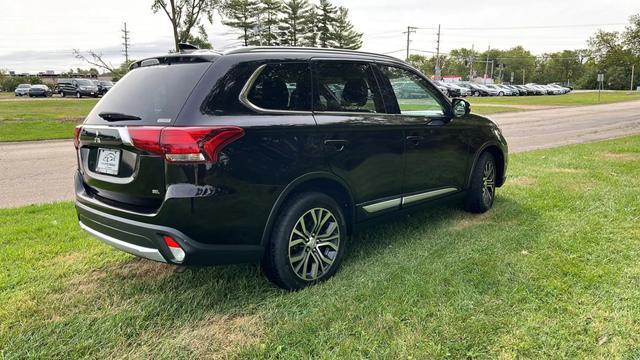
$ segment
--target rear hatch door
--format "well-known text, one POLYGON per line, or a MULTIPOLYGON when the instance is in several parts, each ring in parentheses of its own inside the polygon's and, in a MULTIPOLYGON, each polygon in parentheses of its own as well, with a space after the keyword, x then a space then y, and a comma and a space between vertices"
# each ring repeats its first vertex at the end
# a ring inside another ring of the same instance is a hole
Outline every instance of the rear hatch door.
POLYGON ((152 153, 135 146, 136 141, 154 141, 153 136, 145 139, 144 134, 157 134, 160 128, 173 126, 183 106, 193 89, 212 63, 204 60, 200 62, 179 63, 161 63, 132 70, 118 82, 114 86, 99 102, 91 112, 77 134, 78 160, 84 186, 87 194, 109 205, 144 212, 152 212, 161 205, 165 192, 165 159, 160 155, 152 153))

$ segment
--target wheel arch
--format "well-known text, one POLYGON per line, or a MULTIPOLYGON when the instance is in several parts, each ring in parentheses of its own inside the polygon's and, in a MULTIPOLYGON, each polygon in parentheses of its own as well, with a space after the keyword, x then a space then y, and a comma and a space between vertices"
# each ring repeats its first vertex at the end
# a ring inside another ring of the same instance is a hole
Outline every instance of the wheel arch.
POLYGON ((355 225, 355 209, 353 196, 346 182, 334 174, 327 172, 314 172, 300 176, 289 183, 279 195, 271 209, 264 228, 261 241, 261 245, 265 248, 269 242, 274 223, 284 203, 292 196, 299 193, 307 191, 316 191, 327 194, 336 200, 342 209, 345 217, 348 235, 352 233, 355 225))
POLYGON ((496 162, 496 168, 497 172, 496 181, 496 186, 501 187, 504 182, 504 176, 506 168, 506 162, 505 155, 499 144, 494 142, 486 143, 478 149, 474 155, 473 162, 468 175, 467 179, 466 188, 469 188, 473 171, 481 154, 485 152, 489 152, 493 155, 496 162))

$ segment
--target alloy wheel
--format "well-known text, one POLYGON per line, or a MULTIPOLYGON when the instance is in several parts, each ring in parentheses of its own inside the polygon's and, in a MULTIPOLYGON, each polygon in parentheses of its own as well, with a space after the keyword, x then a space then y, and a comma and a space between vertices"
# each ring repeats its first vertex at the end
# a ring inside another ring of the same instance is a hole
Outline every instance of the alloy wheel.
POLYGON ((298 220, 294 226, 289 239, 288 250, 288 254, 289 262, 295 274, 300 278, 307 281, 313 281, 319 279, 331 269, 340 249, 340 242, 341 236, 339 226, 335 216, 331 211, 325 208, 313 208, 302 215, 298 220))
POLYGON ((490 205, 492 202, 495 195, 495 179, 496 175, 495 166, 493 161, 487 161, 484 168, 482 182, 483 180, 482 195, 482 199, 485 204, 490 205))

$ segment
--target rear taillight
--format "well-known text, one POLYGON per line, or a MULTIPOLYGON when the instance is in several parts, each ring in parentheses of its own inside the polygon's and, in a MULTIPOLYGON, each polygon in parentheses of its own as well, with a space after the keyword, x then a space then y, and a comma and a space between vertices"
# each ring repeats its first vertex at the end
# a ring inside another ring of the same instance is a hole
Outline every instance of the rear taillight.
POLYGON ((186 255, 184 251, 177 242, 176 240, 171 237, 167 235, 163 235, 163 239, 165 243, 173 255, 174 261, 178 262, 182 262, 185 258, 185 254, 186 255))
POLYGON ((82 125, 79 125, 74 128, 74 145, 77 150, 79 147, 79 139, 82 129, 82 125))
POLYGON ((219 126, 217 127, 129 127, 129 133, 134 146, 139 149, 156 154, 163 155, 167 161, 174 162, 216 162, 220 151, 228 144, 244 136, 244 129, 233 126, 219 126))

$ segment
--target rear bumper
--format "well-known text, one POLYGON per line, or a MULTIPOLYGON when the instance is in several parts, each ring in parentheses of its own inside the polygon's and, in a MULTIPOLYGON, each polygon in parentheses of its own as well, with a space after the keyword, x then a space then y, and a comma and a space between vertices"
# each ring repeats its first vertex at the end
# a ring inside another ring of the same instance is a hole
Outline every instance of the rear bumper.
POLYGON ((75 202, 79 223, 81 228, 102 241, 118 249, 139 257, 166 263, 186 265, 209 265, 251 262, 256 262, 260 260, 262 255, 262 247, 245 245, 213 245, 200 243, 190 238, 177 229, 153 224, 145 223, 106 213, 77 201, 75 202), (176 261, 171 252, 162 239, 164 235, 170 236, 179 244, 186 254, 183 262, 176 261))

